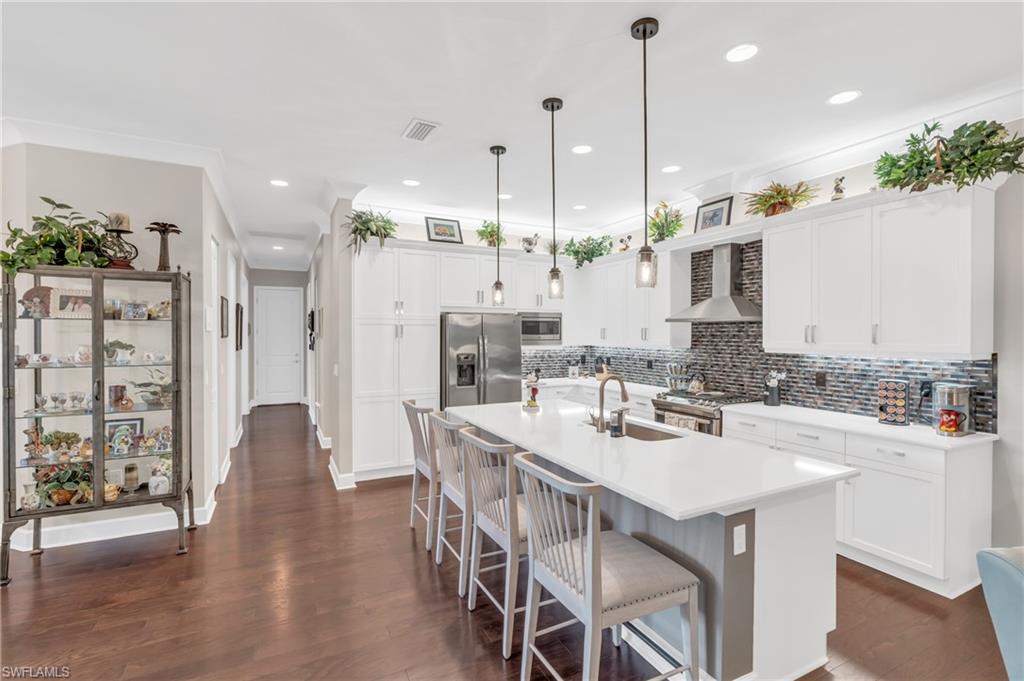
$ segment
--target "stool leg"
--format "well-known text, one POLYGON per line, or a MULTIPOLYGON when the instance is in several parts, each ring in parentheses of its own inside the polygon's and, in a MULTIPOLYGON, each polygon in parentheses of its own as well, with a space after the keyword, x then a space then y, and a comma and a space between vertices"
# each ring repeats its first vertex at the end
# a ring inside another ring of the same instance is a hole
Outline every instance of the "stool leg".
POLYGON ((428 501, 426 531, 425 549, 429 553, 433 548, 434 535, 437 519, 436 510, 438 499, 438 487, 437 480, 430 476, 424 476, 427 482, 428 488, 428 501))
POLYGON ((699 681, 700 677, 700 656, 699 633, 699 599, 697 586, 693 586, 688 589, 689 593, 688 604, 688 616, 690 651, 690 677, 691 681, 699 681))
POLYGON ((471 564, 469 574, 469 593, 467 606, 470 611, 474 610, 476 606, 477 592, 477 580, 479 575, 480 559, 482 539, 482 530, 474 524, 471 554, 471 564))
POLYGON ((621 624, 617 624, 612 626, 612 642, 615 647, 620 647, 621 643, 621 624))
POLYGON ((473 528, 473 518, 470 512, 463 510, 462 517, 462 524, 460 544, 459 589, 459 594, 460 598, 465 596, 469 574, 471 544, 471 540, 473 528))
POLYGON ((506 558, 504 608, 503 645, 503 656, 506 660, 511 657, 517 594, 519 557, 517 547, 506 552, 506 558))
POLYGON ((582 675, 583 681, 598 681, 599 675, 602 630, 599 621, 593 621, 585 624, 584 647, 584 655, 582 675))
POLYGON ((448 501, 447 497, 442 491, 438 505, 436 539, 434 551, 434 556, 435 564, 441 565, 444 552, 443 540, 445 536, 447 521, 447 513, 448 501))
POLYGON ((419 496, 420 474, 418 469, 414 468, 412 485, 409 528, 415 528, 416 504, 419 496))
POLYGON ((530 681, 533 664, 533 651, 530 644, 535 643, 541 591, 541 586, 533 579, 532 564, 530 570, 530 577, 528 582, 523 641, 521 676, 521 681, 530 681))

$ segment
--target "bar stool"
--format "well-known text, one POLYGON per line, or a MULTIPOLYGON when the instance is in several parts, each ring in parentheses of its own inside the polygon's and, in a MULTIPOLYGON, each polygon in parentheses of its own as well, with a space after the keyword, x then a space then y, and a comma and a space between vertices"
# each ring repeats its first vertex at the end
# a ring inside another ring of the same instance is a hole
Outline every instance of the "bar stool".
POLYGON ((426 519, 426 532, 425 547, 428 552, 433 548, 439 475, 437 465, 435 448, 427 426, 427 416, 435 411, 431 407, 417 407, 414 400, 406 400, 402 402, 410 426, 414 452, 414 465, 410 515, 410 528, 415 528, 416 512, 426 519), (418 497, 421 477, 427 481, 428 493, 426 497, 418 497), (420 508, 419 502, 427 501, 427 508, 425 512, 420 508))
POLYGON ((428 416, 433 441, 437 449, 440 477, 440 494, 436 543, 434 557, 436 564, 441 566, 446 546, 459 562, 458 594, 461 599, 466 593, 470 556, 470 542, 472 534, 472 495, 470 487, 467 483, 462 450, 459 439, 459 431, 465 427, 465 423, 454 423, 447 420, 439 412, 428 416), (462 520, 460 527, 447 528, 447 520, 460 514, 447 515, 449 502, 460 510, 462 520), (446 534, 452 530, 462 531, 458 550, 448 541, 446 534))
MULTIPOLYGON (((527 552, 527 521, 524 496, 517 493, 515 471, 511 460, 516 450, 515 445, 490 443, 480 438, 476 428, 464 428, 459 433, 465 465, 472 491, 473 525, 472 556, 470 565, 468 609, 475 610, 478 589, 482 591, 503 615, 503 658, 510 659, 512 652, 512 639, 515 615, 524 611, 524 607, 516 607, 519 561, 527 552), (480 582, 479 574, 505 568, 505 590, 503 604, 480 582), (481 569, 480 559, 505 553, 504 565, 499 563, 481 569), (498 551, 482 553, 483 538, 485 534, 500 547, 498 551), (511 496, 516 503, 508 502, 511 496)), ((537 605, 545 605, 556 600, 551 599, 537 605)))
POLYGON ((534 655, 556 679, 562 679, 535 646, 536 639, 579 621, 585 626, 583 671, 582 678, 587 681, 598 680, 602 628, 612 627, 614 644, 619 646, 621 623, 672 607, 679 607, 688 622, 689 662, 655 678, 660 681, 689 669, 691 681, 699 680, 699 579, 690 572, 656 550, 625 534, 600 529, 600 484, 570 482, 537 465, 533 453, 522 453, 515 456, 515 466, 521 475, 528 517, 529 552, 528 561, 529 575, 521 673, 521 681, 530 681, 534 655), (537 631, 537 620, 542 586, 573 614, 574 619, 537 631), (570 519, 574 516, 578 533, 574 539, 570 519))

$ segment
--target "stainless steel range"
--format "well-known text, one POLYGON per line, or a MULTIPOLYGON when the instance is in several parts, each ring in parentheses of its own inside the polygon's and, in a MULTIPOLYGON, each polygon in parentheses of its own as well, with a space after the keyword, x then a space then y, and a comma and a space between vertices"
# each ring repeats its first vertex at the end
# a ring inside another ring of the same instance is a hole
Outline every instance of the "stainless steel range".
POLYGON ((721 407, 728 404, 759 401, 759 398, 751 396, 712 391, 693 393, 682 390, 675 390, 662 393, 652 400, 656 421, 717 436, 722 435, 722 416, 721 407))

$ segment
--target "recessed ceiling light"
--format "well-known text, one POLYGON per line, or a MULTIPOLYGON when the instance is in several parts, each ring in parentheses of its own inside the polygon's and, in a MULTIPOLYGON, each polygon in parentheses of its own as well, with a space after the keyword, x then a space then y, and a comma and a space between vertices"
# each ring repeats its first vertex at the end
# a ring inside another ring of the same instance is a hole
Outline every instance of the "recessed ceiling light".
POLYGON ((862 92, 858 90, 845 90, 837 93, 831 96, 827 101, 829 104, 838 105, 849 103, 859 98, 862 94, 862 92))
POLYGON ((273 251, 274 250, 279 251, 284 249, 284 247, 279 245, 276 245, 272 246, 273 251))
POLYGON ((741 44, 731 49, 726 53, 725 57, 727 61, 735 63, 742 62, 750 59, 758 53, 758 49, 757 45, 751 44, 741 44))
POLYGON ((420 186, 420 181, 413 179, 402 179, 402 184, 406 186, 413 187, 420 186))
POLYGON ((572 206, 573 211, 574 210, 584 210, 588 207, 584 204, 577 204, 572 206))
POLYGON ((277 179, 270 180, 270 184, 276 187, 286 187, 290 184, 285 180, 277 179))
POLYGON ((512 198, 512 194, 508 194, 502 193, 503 194, 498 194, 498 198, 501 200, 508 200, 512 198))
POLYGON ((678 172, 682 167, 678 165, 669 165, 662 168, 661 172, 668 174, 678 172))
POLYGON ((587 154, 592 151, 592 147, 589 145, 576 145, 571 148, 571 151, 576 154, 587 154))

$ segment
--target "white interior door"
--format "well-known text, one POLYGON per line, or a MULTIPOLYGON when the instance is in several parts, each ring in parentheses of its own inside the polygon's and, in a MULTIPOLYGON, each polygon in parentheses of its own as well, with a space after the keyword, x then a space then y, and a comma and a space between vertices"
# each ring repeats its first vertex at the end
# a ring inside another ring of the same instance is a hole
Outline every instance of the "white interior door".
POLYGON ((261 404, 297 403, 301 400, 302 384, 302 364, 303 340, 305 323, 301 288, 281 287, 255 287, 255 315, 257 400, 261 404))

